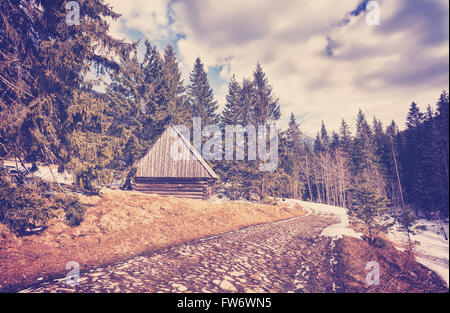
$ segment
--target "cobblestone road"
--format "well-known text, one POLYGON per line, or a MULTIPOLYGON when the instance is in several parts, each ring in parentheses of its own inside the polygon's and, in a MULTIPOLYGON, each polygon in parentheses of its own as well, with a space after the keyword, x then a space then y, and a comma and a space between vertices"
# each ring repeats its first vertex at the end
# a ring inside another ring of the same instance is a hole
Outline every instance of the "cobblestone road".
POLYGON ((65 277, 41 283, 40 285, 25 289, 20 292, 192 292, 334 292, 337 287, 332 278, 333 268, 336 264, 332 239, 318 236, 322 230, 337 220, 315 215, 309 215, 284 221, 250 227, 242 230, 169 248, 143 256, 135 257, 127 261, 81 273, 79 286, 71 287, 65 283, 65 277))

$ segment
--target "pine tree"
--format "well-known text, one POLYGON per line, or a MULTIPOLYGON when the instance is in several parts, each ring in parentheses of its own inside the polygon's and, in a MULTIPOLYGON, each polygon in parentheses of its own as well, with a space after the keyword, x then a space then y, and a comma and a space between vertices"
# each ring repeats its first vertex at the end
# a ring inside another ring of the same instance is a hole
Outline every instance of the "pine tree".
POLYGON ((192 118, 190 114, 185 95, 185 89, 181 75, 176 57, 175 52, 172 45, 168 45, 165 51, 163 65, 163 71, 164 75, 167 85, 167 92, 166 96, 168 99, 169 107, 172 108, 172 115, 171 122, 175 124, 179 124, 180 123, 188 125, 192 118))
POLYGON ((256 67, 253 73, 254 95, 254 114, 253 119, 255 124, 260 125, 265 125, 280 118, 280 108, 278 103, 278 99, 273 96, 272 91, 272 87, 269 83, 265 73, 264 73, 260 63, 257 63, 256 67))
POLYGON ((148 133, 151 133, 151 128, 160 130, 164 129, 168 122, 170 122, 174 115, 177 109, 176 104, 169 89, 169 82, 167 78, 166 73, 163 68, 164 62, 156 46, 152 46, 150 42, 147 40, 145 41, 146 51, 142 64, 141 64, 144 83, 148 86, 150 94, 145 100, 145 113, 152 119, 152 126, 148 122, 144 125, 148 133))
POLYGON ((437 114, 435 118, 435 138, 437 148, 434 154, 435 156, 435 161, 437 164, 440 182, 440 197, 441 201, 440 207, 442 216, 448 216, 449 200, 449 96, 447 91, 443 91, 441 94, 437 103, 437 114))
POLYGON ((381 171, 383 175, 387 175, 386 163, 392 158, 390 153, 388 137, 386 136, 382 122, 374 117, 373 122, 373 137, 375 148, 376 159, 378 162, 381 171))
POLYGON ((25 156, 32 162, 43 160, 54 163, 66 158, 68 138, 70 129, 66 129, 64 124, 71 106, 76 105, 73 101, 75 92, 80 89, 90 89, 96 82, 86 78, 88 72, 94 69, 101 73, 118 69, 117 63, 111 58, 111 54, 123 47, 124 43, 109 36, 107 18, 117 19, 119 15, 113 12, 109 6, 98 0, 84 1, 79 25, 70 25, 65 21, 66 11, 62 1, 31 1, 21 2, 19 6, 16 1, 6 0, 0 3, 0 71, 2 75, 0 81, 0 88, 3 92, 0 99, 0 120, 1 144, 8 153, 25 156))
POLYGON ((294 153, 299 153, 302 151, 302 147, 301 143, 303 136, 301 131, 299 127, 300 127, 299 123, 297 123, 296 119, 293 113, 291 111, 290 119, 286 133, 287 144, 291 147, 293 148, 294 153))
POLYGON ((253 81, 244 78, 242 82, 241 95, 241 101, 240 99, 241 106, 242 124, 247 125, 255 120, 255 99, 255 90, 253 81))
POLYGON ((407 116, 406 123, 407 127, 411 129, 412 128, 419 126, 423 121, 424 117, 424 115, 420 110, 415 102, 412 102, 407 116))
POLYGON ((317 154, 325 150, 322 144, 322 142, 320 136, 320 132, 319 134, 318 132, 314 140, 313 145, 314 149, 313 149, 315 154, 317 154))
MULTIPOLYGON (((216 163, 214 170, 218 172, 223 182, 228 185, 225 189, 225 192, 228 197, 232 199, 237 199, 242 196, 242 189, 243 179, 242 174, 244 170, 243 165, 243 160, 238 161, 234 159, 232 160, 225 160, 225 157, 224 160, 216 163)), ((231 125, 242 125, 243 121, 242 110, 242 105, 241 101, 242 97, 242 90, 239 83, 236 80, 234 75, 233 75, 228 85, 228 94, 226 97, 227 101, 221 115, 221 122, 222 126, 231 125)), ((233 147, 236 143, 236 141, 233 137, 233 147)))
POLYGON ((340 128, 339 133, 339 138, 340 146, 345 153, 350 154, 351 150, 352 141, 351 134, 348 124, 346 123, 344 119, 342 119, 340 128))
POLYGON ((320 138, 322 149, 327 150, 330 148, 330 139, 323 120, 322 121, 321 125, 320 138))
POLYGON ((362 172, 364 170, 371 168, 374 162, 375 154, 375 148, 373 140, 373 136, 372 131, 370 127, 362 110, 359 110, 357 117, 356 133, 354 141, 353 146, 352 156, 354 165, 354 173, 362 172))
POLYGON ((354 181, 357 183, 365 177, 363 176, 369 176, 372 178, 368 182, 373 183, 372 188, 377 189, 378 193, 385 193, 385 182, 377 155, 373 132, 367 121, 365 116, 361 109, 359 111, 357 117, 356 133, 352 150, 353 172, 354 181))
POLYGON ((114 73, 111 77, 111 83, 107 86, 106 96, 109 106, 107 113, 113 121, 111 126, 108 131, 110 135, 116 137, 120 153, 117 160, 113 163, 118 170, 123 171, 135 161, 144 151, 147 145, 156 134, 155 129, 152 129, 153 122, 150 113, 153 100, 153 88, 144 75, 144 70, 143 63, 138 60, 137 53, 137 46, 122 50, 120 56, 121 71, 114 73), (135 151, 123 151, 125 145, 129 142, 131 137, 136 137, 136 142, 132 145, 135 151))
POLYGON ((282 134, 282 147, 280 150, 280 155, 282 160, 281 165, 282 168, 287 175, 286 180, 287 185, 285 189, 287 189, 287 196, 291 198, 300 198, 303 192, 304 186, 300 181, 300 177, 302 157, 304 153, 303 150, 303 146, 301 142, 302 138, 302 134, 298 124, 293 113, 291 113, 288 129, 282 134))
POLYGON ((243 117, 242 106, 242 89, 240 85, 236 80, 235 76, 233 75, 228 85, 228 94, 226 97, 227 103, 226 101, 225 107, 221 114, 222 124, 227 125, 242 125, 244 121, 243 117))
POLYGON ((219 120, 219 117, 216 112, 218 107, 217 102, 214 100, 213 91, 209 83, 203 64, 198 56, 197 58, 190 76, 190 83, 187 90, 189 98, 189 103, 191 111, 194 117, 201 117, 203 125, 217 124, 219 120))
POLYGON ((95 176, 102 180, 107 173, 101 173, 105 161, 110 158, 107 139, 101 134, 107 123, 102 117, 106 104, 93 95, 92 87, 100 83, 100 79, 88 79, 87 74, 93 70, 102 74, 119 70, 119 66, 112 56, 129 45, 108 35, 108 23, 105 18, 117 19, 119 15, 113 12, 109 6, 98 0, 85 0, 81 12, 79 25, 70 25, 65 21, 66 11, 63 1, 31 1, 21 2, 20 6, 14 1, 5 0, 0 3, 0 44, 2 52, 0 56, 0 71, 2 75, 0 82, 0 89, 4 91, 0 99, 0 144, 10 156, 23 157, 34 164, 39 161, 59 164, 60 171, 68 164, 78 167, 73 169, 77 174, 83 172, 83 166, 79 164, 80 157, 97 154, 96 163, 90 165, 99 172, 88 176, 95 176), (89 142, 79 145, 87 137, 89 142))
POLYGON ((389 225, 388 223, 384 223, 381 219, 387 212, 386 208, 387 200, 383 194, 373 187, 376 182, 370 181, 374 178, 367 175, 363 175, 360 180, 353 189, 353 203, 351 213, 354 216, 365 222, 368 230, 368 243, 373 244, 375 238, 379 232, 386 229, 389 225))
POLYGON ((384 167, 386 171, 386 184, 387 196, 391 201, 393 206, 398 208, 403 206, 403 191, 401 187, 401 183, 398 178, 397 173, 401 171, 400 165, 398 161, 399 159, 400 144, 399 137, 399 130, 393 119, 390 125, 386 129, 386 135, 387 141, 386 145, 383 150, 386 156, 383 162, 384 167))
POLYGON ((405 199, 407 202, 415 204, 416 214, 419 206, 419 199, 421 187, 422 187, 424 182, 421 178, 420 168, 422 160, 421 159, 421 151, 423 142, 421 140, 421 136, 423 132, 423 121, 424 116, 415 102, 412 102, 406 120, 407 128, 404 133, 405 140, 401 151, 402 177, 405 193, 405 199))
POLYGON ((334 131, 333 130, 330 144, 330 148, 333 152, 334 151, 341 146, 340 145, 339 135, 334 131))

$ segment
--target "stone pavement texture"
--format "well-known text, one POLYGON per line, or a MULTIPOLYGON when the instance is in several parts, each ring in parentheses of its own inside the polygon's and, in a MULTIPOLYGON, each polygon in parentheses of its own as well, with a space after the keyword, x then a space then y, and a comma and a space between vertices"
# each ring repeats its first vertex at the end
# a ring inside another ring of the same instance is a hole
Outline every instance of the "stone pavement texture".
POLYGON ((132 258, 127 261, 104 267, 80 272, 79 285, 72 287, 66 283, 65 277, 43 282, 19 292, 150 292, 155 293, 194 292, 334 292, 338 287, 333 280, 333 270, 336 265, 333 239, 319 236, 323 229, 336 221, 332 218, 314 215, 309 215, 278 222, 249 227, 241 230, 180 245, 132 258))

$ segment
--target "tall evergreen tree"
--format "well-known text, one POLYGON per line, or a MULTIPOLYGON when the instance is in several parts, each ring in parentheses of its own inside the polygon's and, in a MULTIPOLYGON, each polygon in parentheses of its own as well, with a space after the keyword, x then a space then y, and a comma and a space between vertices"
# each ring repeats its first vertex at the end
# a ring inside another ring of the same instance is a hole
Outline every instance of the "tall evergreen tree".
POLYGON ((340 143, 339 136, 334 130, 332 133, 330 145, 330 149, 333 151, 340 147, 340 143))
POLYGON ((201 117, 203 125, 216 124, 219 122, 219 117, 216 112, 218 107, 217 102, 214 100, 213 91, 208 81, 207 74, 204 69, 204 65, 198 57, 195 61, 194 67, 190 75, 190 83, 187 90, 187 93, 189 97, 189 103, 191 111, 194 117, 201 117))
POLYGON ((185 89, 178 63, 174 49, 172 45, 168 45, 165 51, 163 65, 163 71, 167 85, 167 95, 169 106, 173 111, 171 121, 175 124, 181 123, 189 125, 192 118, 190 113, 185 94, 185 89))
POLYGON ((330 139, 327 131, 323 119, 321 125, 320 136, 321 144, 323 149, 328 150, 330 147, 330 139))
POLYGON ((342 119, 341 124, 339 131, 339 138, 340 146, 343 150, 344 152, 348 154, 351 152, 351 148, 352 142, 351 133, 348 124, 344 121, 346 120, 342 119))
POLYGON ((410 129, 418 126, 422 123, 424 119, 424 115, 420 110, 415 102, 412 102, 406 119, 406 126, 410 129))
POLYGON ((301 142, 303 137, 302 132, 301 132, 299 123, 296 120, 295 115, 291 112, 288 128, 286 131, 286 137, 288 145, 293 148, 294 152, 296 153, 300 153, 302 149, 302 145, 301 142))
POLYGON ((240 101, 241 105, 241 109, 240 109, 242 117, 242 121, 243 125, 246 125, 254 122, 255 108, 254 110, 255 104, 254 96, 255 90, 253 81, 249 79, 244 78, 242 82, 241 95, 241 99, 240 101))
MULTIPOLYGON (((166 126, 168 122, 172 120, 177 110, 176 103, 172 97, 168 79, 164 70, 164 61, 159 52, 156 46, 152 46, 150 42, 147 39, 145 42, 146 50, 143 61, 141 65, 144 82, 148 87, 151 94, 145 100, 144 107, 145 112, 152 120, 151 128, 161 130, 166 126)), ((148 123, 145 123, 146 131, 151 135, 151 130, 148 123)))
MULTIPOLYGON (((220 176, 222 181, 226 184, 225 191, 228 197, 232 199, 237 199, 243 195, 242 191, 244 166, 244 160, 236 161, 233 157, 233 160, 226 160, 217 163, 214 169, 220 174, 220 176)), ((228 85, 228 93, 226 97, 227 102, 226 102, 225 107, 221 114, 221 122, 222 126, 231 125, 243 125, 242 98, 242 89, 240 85, 236 80, 235 76, 233 75, 228 85)), ((235 140, 233 137, 233 145, 235 145, 235 140)))
POLYGON ((400 144, 401 143, 399 135, 399 131, 396 124, 393 119, 390 125, 386 129, 386 136, 387 140, 386 145, 384 148, 385 158, 383 162, 386 172, 386 183, 387 197, 391 200, 394 207, 402 207, 403 203, 403 192, 401 184, 397 176, 397 172, 400 173, 401 167, 397 160, 399 160, 400 144))
POLYGON ((298 198, 302 196, 304 185, 300 180, 301 164, 303 155, 302 134, 298 124, 293 113, 291 113, 288 129, 282 134, 282 148, 280 153, 282 160, 281 165, 284 171, 287 175, 287 180, 286 178, 287 185, 285 189, 287 190, 287 196, 291 198, 298 198))
POLYGON ((367 181, 374 185, 371 187, 378 190, 376 192, 381 193, 385 193, 385 184, 384 179, 376 151, 376 147, 372 130, 368 123, 362 110, 359 110, 357 117, 356 132, 352 150, 353 170, 354 180, 357 185, 362 178, 370 176, 372 178, 367 181))
POLYGON ((65 1, 22 1, 19 6, 18 1, 6 0, 0 3, 0 70, 1 74, 0 85, 0 122, 1 144, 4 150, 17 156, 24 156, 30 161, 45 160, 53 163, 66 158, 68 153, 68 138, 70 129, 66 128, 64 122, 70 114, 77 114, 72 106, 77 105, 73 101, 75 92, 81 89, 90 89, 95 82, 86 78, 88 73, 94 69, 101 73, 105 71, 116 70, 118 67, 111 57, 112 53, 116 52, 125 44, 108 35, 108 25, 106 18, 118 19, 119 15, 113 12, 109 6, 100 0, 90 0, 84 1, 79 25, 69 25, 66 21, 65 1))
POLYGON ((260 63, 257 63, 256 67, 253 73, 254 95, 254 117, 254 123, 259 125, 261 124, 265 125, 280 118, 280 108, 278 102, 278 98, 275 98, 272 92, 272 87, 269 83, 265 73, 264 73, 260 63))
POLYGON ((242 101, 242 89, 240 85, 236 80, 235 76, 233 75, 228 85, 228 94, 226 97, 226 104, 221 116, 222 118, 222 123, 225 125, 242 125, 243 123, 242 101))
POLYGON ((320 137, 320 133, 317 133, 317 134, 314 140, 313 145, 314 149, 314 153, 317 154, 325 150, 322 144, 322 142, 320 137))
POLYGON ((375 148, 373 140, 373 134, 364 114, 360 108, 357 116, 356 133, 354 142, 353 147, 352 156, 355 169, 355 174, 371 167, 374 162, 375 152, 375 148))
MULTIPOLYGON (((407 202, 418 204, 418 196, 423 183, 419 169, 421 165, 421 151, 423 143, 421 139, 421 135, 423 130, 423 121, 424 116, 415 102, 412 102, 406 120, 407 127, 403 135, 405 139, 402 148, 400 161, 402 165, 402 177, 405 193, 405 197, 407 202)), ((417 204, 414 208, 418 209, 417 204)))
POLYGON ((448 216, 449 200, 449 95, 447 91, 443 91, 441 94, 437 103, 437 114, 435 118, 435 132, 437 140, 435 138, 437 149, 434 156, 436 156, 435 161, 437 164, 440 181, 439 185, 440 185, 441 212, 444 216, 448 216))
POLYGON ((375 188, 376 181, 370 181, 375 177, 363 174, 360 180, 353 189, 354 198, 353 196, 353 204, 351 214, 365 222, 368 229, 368 242, 372 245, 378 233, 390 226, 389 223, 383 222, 381 218, 386 214, 387 198, 375 188))

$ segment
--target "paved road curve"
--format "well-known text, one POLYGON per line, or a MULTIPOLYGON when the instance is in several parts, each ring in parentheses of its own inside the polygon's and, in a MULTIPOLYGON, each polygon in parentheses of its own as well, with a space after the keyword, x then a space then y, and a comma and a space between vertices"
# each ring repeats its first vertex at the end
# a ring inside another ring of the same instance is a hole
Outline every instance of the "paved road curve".
POLYGON ((338 288, 332 278, 333 268, 336 264, 332 240, 328 238, 319 236, 322 230, 337 220, 315 215, 310 215, 279 222, 255 226, 238 231, 169 248, 144 256, 136 257, 124 262, 86 272, 81 272, 80 284, 73 288, 66 284, 64 278, 43 283, 39 286, 26 289, 21 292, 333 292, 338 288))

